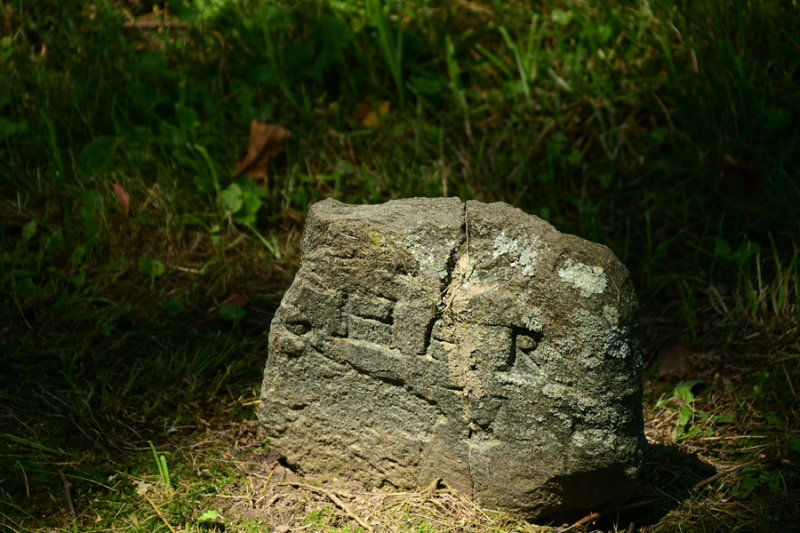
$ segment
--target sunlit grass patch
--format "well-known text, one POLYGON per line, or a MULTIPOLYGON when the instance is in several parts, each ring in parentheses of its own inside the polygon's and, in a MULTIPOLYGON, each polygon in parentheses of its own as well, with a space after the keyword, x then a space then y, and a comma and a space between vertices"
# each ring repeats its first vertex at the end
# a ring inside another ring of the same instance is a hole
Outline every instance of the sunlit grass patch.
MULTIPOLYGON (((800 486, 791 465, 796 455, 796 423, 786 420, 797 401, 796 387, 800 373, 797 358, 772 361, 775 372, 749 370, 744 361, 738 363, 741 374, 735 373, 729 378, 716 374, 707 380, 695 380, 678 384, 667 393, 662 393, 646 403, 647 436, 651 444, 661 443, 695 455, 714 468, 691 482, 691 496, 670 512, 660 523, 685 526, 696 525, 726 524, 725 528, 741 525, 755 529, 794 523, 796 508, 794 502, 800 486)), ((729 367, 718 369, 723 375, 730 374, 736 362, 729 367)), ((661 463, 656 469, 669 473, 672 467, 661 463)))
MULTIPOLYGON (((798 101, 796 35, 800 34, 800 18, 793 2, 610 2, 548 1, 533 6, 525 2, 144 2, 11 0, 0 9, 0 251, 0 405, 0 524, 13 530, 72 528, 61 470, 71 485, 80 530, 257 530, 316 522, 322 530, 356 530, 361 526, 323 491, 277 484, 239 469, 250 459, 227 455, 234 435, 203 432, 216 420, 251 421, 264 359, 268 322, 299 261, 299 242, 306 209, 326 195, 350 202, 378 202, 397 197, 449 195, 512 203, 567 230, 609 245, 630 268, 641 299, 653 354, 664 338, 684 338, 692 362, 684 381, 664 382, 649 372, 648 434, 656 445, 654 478, 669 496, 647 506, 646 528, 733 528, 783 524, 798 514, 797 479, 790 475, 800 453, 796 422, 799 324, 797 245, 800 194, 796 173, 798 101), (253 119, 292 133, 261 167, 258 185, 237 174, 236 163, 246 158, 253 119), (174 495, 162 491, 148 440, 165 456, 174 495), (723 475, 694 490, 692 454, 723 475), (152 504, 135 492, 146 483, 152 504)), ((537 527, 479 509, 442 486, 429 493, 388 494, 374 513, 362 493, 340 498, 360 519, 412 531, 533 530, 537 527)), ((615 511, 609 510, 598 527, 627 528, 615 511)))

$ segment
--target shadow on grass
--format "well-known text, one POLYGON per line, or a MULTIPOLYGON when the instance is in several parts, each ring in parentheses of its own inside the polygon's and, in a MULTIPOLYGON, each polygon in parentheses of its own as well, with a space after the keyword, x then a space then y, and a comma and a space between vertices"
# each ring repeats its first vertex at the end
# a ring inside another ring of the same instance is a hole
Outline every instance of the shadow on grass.
POLYGON ((635 494, 626 502, 619 503, 607 508, 584 514, 574 512, 553 517, 551 524, 564 523, 560 531, 630 531, 657 525, 657 531, 666 525, 662 522, 666 516, 697 496, 696 488, 699 483, 712 477, 717 473, 716 469, 696 456, 682 451, 676 447, 652 443, 648 448, 641 484, 635 494))
POLYGON ((67 503, 70 499, 80 514, 98 494, 111 493, 120 472, 131 473, 141 461, 152 462, 148 441, 153 441, 160 452, 180 448, 189 436, 216 420, 234 422, 253 415, 246 403, 255 397, 266 355, 264 335, 276 305, 271 297, 263 303, 256 301, 242 320, 231 322, 199 309, 188 310, 177 319, 170 319, 161 312, 126 311, 125 306, 104 305, 98 298, 82 307, 77 297, 66 306, 74 312, 55 312, 51 306, 23 308, 21 314, 8 313, 9 325, 0 339, 0 372, 0 530, 22 531, 63 526, 70 515, 67 503), (66 482, 71 486, 71 496, 66 496, 66 482))
POLYGON ((657 444, 648 447, 642 482, 638 492, 629 501, 615 507, 586 515, 582 517, 569 517, 572 527, 588 527, 592 530, 598 529, 604 531, 631 530, 654 525, 665 526, 663 521, 666 516, 697 496, 696 485, 718 473, 716 469, 693 454, 685 453, 676 447, 657 444))
POLYGON ((630 519, 641 524, 657 523, 669 512, 677 508, 681 503, 696 497, 695 487, 700 483, 717 474, 716 469, 708 463, 703 461, 695 455, 684 452, 673 446, 657 445, 650 445, 648 452, 648 458, 646 462, 646 482, 643 488, 643 492, 653 498, 662 498, 646 508, 630 511, 630 519))

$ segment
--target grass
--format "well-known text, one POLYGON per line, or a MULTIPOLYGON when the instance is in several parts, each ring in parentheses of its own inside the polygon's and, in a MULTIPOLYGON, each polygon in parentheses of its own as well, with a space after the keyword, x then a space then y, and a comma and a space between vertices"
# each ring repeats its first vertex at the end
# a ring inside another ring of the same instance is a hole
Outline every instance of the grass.
POLYGON ((547 1, 533 9, 523 2, 263 2, 62 2, 10 0, 0 8, 0 144, 0 374, 0 525, 13 531, 81 530, 278 530, 285 524, 335 532, 388 525, 406 531, 536 531, 540 527, 478 508, 445 487, 399 495, 350 486, 346 480, 301 479, 277 463, 253 427, 267 325, 299 261, 299 239, 307 206, 329 195, 350 202, 378 202, 397 197, 455 195, 487 201, 503 200, 547 219, 563 230, 609 245, 630 268, 640 296, 648 365, 645 408, 651 449, 648 488, 626 508, 607 510, 575 528, 625 529, 632 522, 648 531, 762 529, 792 524, 798 514, 796 467, 800 451, 797 405, 800 302, 797 254, 800 214, 798 175, 798 6, 789 1, 623 2, 547 1), (292 133, 267 164, 264 188, 234 177, 236 162, 244 158, 252 119, 281 125, 292 133), (666 348, 676 339, 688 346, 683 375, 659 375, 659 361, 680 356, 666 348), (167 459, 157 470, 148 441, 167 459))

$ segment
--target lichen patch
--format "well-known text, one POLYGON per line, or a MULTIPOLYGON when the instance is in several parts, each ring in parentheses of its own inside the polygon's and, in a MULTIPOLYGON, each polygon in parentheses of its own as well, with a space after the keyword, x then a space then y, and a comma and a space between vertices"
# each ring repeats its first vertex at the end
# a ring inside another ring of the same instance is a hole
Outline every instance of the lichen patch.
POLYGON ((522 321, 525 327, 531 331, 540 332, 543 330, 542 318, 543 314, 542 309, 538 307, 532 307, 528 315, 523 317, 522 321))
POLYGON ((513 267, 521 267, 523 275, 533 277, 535 273, 535 267, 540 246, 540 239, 538 235, 533 235, 526 239, 519 239, 507 237, 504 230, 495 239, 493 243, 493 259, 503 255, 509 255, 511 259, 509 264, 513 267))
POLYGON ((569 283, 575 288, 581 291, 580 295, 587 298, 594 294, 598 294, 603 292, 607 286, 607 277, 602 267, 596 266, 589 266, 579 262, 574 262, 570 259, 567 259, 563 267, 558 272, 561 279, 565 282, 569 283))

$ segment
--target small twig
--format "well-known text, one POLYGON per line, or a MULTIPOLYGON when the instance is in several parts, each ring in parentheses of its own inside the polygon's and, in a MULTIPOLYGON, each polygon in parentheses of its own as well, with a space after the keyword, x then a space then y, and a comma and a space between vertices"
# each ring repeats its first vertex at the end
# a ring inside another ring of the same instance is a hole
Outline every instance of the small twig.
POLYGON ((74 506, 71 494, 70 485, 62 469, 59 469, 58 471, 65 488, 66 497, 73 520, 77 523, 77 515, 74 506))
POLYGON ((272 470, 264 483, 263 487, 260 493, 258 498, 253 500, 253 507, 256 507, 260 501, 264 499, 267 488, 274 473, 274 470, 272 470))
POLYGON ((15 300, 16 305, 24 322, 31 331, 34 329, 28 321, 25 315, 25 313, 22 307, 19 302, 19 301, 15 300))
POLYGON ((26 472, 23 466, 18 459, 15 464, 21 470, 24 480, 26 492, 26 499, 30 499, 30 491, 28 479, 26 472))
POLYGON ((704 441, 711 441, 728 440, 749 439, 747 440, 753 439, 768 438, 768 435, 732 435, 728 436, 723 436, 703 437, 697 440, 704 441))
POLYGON ((797 394, 792 383, 792 381, 787 370, 785 365, 782 367, 787 380, 787 383, 791 391, 794 398, 797 398, 797 394))
POLYGON ((123 23, 123 28, 127 30, 140 30, 144 31, 149 30, 156 30, 177 28, 175 29, 185 30, 189 29, 189 25, 182 22, 177 22, 169 18, 164 18, 163 20, 151 19, 139 19, 123 23))
POLYGON ((582 518, 568 527, 563 529, 557 530, 561 533, 568 531, 580 526, 598 519, 613 512, 617 512, 624 511, 646 506, 662 500, 662 497, 655 498, 636 502, 600 512, 594 512, 582 518))
POLYGON ((763 462, 765 458, 759 458, 733 467, 719 472, 716 474, 699 482, 694 486, 694 490, 698 490, 703 487, 715 481, 720 478, 743 469, 763 462))
POLYGON ((151 499, 145 494, 143 494, 144 498, 148 501, 155 511, 157 515, 164 523, 172 533, 176 533, 175 529, 173 528, 163 515, 159 509, 151 499))
MULTIPOLYGON (((272 506, 275 502, 284 496, 283 494, 278 493, 274 495, 270 498, 270 500, 263 506, 268 508, 272 506)), ((256 503, 260 503, 260 499, 256 502, 256 503)))
POLYGON ((271 470, 265 482, 263 488, 260 495, 261 496, 263 497, 264 493, 265 493, 267 488, 274 473, 274 470, 271 470))
POLYGON ((368 531, 373 531, 372 527, 357 515, 342 501, 331 491, 321 487, 295 482, 284 482, 279 485, 289 485, 309 490, 323 494, 327 497, 336 505, 363 528, 368 531))
POLYGON ((435 478, 429 485, 422 493, 423 497, 430 497, 437 489, 439 484, 443 481, 442 478, 435 478))
POLYGON ((559 532, 562 533, 568 531, 595 520, 601 517, 602 513, 597 512, 593 512, 580 519, 571 525, 563 529, 560 529, 559 532))
POLYGON ((184 267, 179 265, 171 267, 177 270, 183 272, 194 274, 202 274, 203 270, 198 269, 189 267, 184 267))

